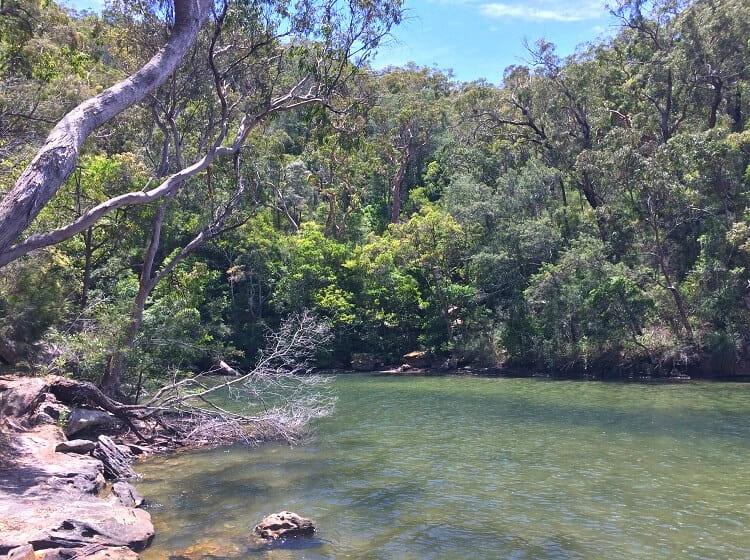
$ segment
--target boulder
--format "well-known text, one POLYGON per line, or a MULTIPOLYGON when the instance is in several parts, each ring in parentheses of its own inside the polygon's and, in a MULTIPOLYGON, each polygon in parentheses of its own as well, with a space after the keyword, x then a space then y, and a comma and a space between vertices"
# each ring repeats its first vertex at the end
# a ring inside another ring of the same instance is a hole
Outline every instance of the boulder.
POLYGON ((430 367, 432 363, 431 357, 427 351, 414 351, 408 353, 402 356, 404 363, 412 368, 419 368, 430 367))
POLYGON ((142 496, 131 484, 123 481, 118 481, 113 484, 112 488, 112 492, 121 504, 127 507, 138 507, 142 504, 144 500, 142 496))
POLYGON ((289 537, 293 537, 311 535, 316 531, 313 523, 310 519, 304 518, 295 513, 287 511, 282 511, 265 517, 254 529, 254 534, 261 539, 272 540, 289 537))
POLYGON ((383 361, 372 354, 366 353, 353 353, 351 356, 351 368, 357 371, 372 371, 383 365, 383 361))
POLYGON ((45 414, 57 421, 70 416, 70 408, 54 399, 54 396, 48 394, 46 399, 38 408, 38 414, 45 414))
POLYGON ((46 413, 42 412, 37 412, 29 418, 30 422, 32 426, 36 426, 44 424, 55 424, 57 423, 55 419, 46 413))
POLYGON ((65 431, 67 436, 73 435, 82 431, 94 428, 101 429, 108 429, 116 427, 120 425, 119 420, 109 413, 104 411, 91 409, 75 408, 70 414, 65 431))
POLYGON ((10 560, 36 560, 36 558, 33 547, 28 544, 26 544, 13 549, 8 552, 7 559, 10 560))
POLYGON ((30 414, 40 403, 44 401, 47 384, 42 378, 16 378, 0 382, 0 417, 21 418, 30 414))
POLYGON ((101 461, 104 467, 104 473, 105 477, 111 480, 120 480, 125 479, 138 478, 137 473, 131 468, 132 456, 128 453, 126 454, 121 447, 115 444, 112 439, 104 435, 100 435, 95 448, 92 453, 93 456, 101 461))
POLYGON ((55 452, 87 454, 94 450, 97 444, 89 440, 77 439, 59 442, 55 448, 55 452))

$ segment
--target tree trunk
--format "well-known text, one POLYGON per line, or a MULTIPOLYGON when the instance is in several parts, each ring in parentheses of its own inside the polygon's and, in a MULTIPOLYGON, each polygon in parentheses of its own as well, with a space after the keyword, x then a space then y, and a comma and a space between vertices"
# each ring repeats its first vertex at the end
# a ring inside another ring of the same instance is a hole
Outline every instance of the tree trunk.
POLYGON ((131 310, 130 322, 124 340, 120 346, 110 357, 101 386, 103 393, 112 396, 118 396, 121 392, 121 386, 127 353, 134 348, 137 335, 141 328, 146 302, 156 284, 156 279, 153 273, 155 259, 160 243, 161 232, 168 200, 159 206, 152 230, 152 237, 146 252, 140 278, 138 291, 131 310))
POLYGON ((398 223, 400 217, 401 201, 401 189, 408 164, 411 158, 411 151, 410 146, 407 145, 401 153, 401 157, 398 169, 394 177, 392 184, 392 198, 391 219, 391 223, 398 223))
POLYGON ((592 209, 597 209, 601 204, 601 199, 594 189, 593 181, 587 172, 583 171, 581 175, 581 180, 579 184, 581 191, 592 209))
POLYGON ((723 95, 723 83, 721 79, 717 77, 713 77, 710 82, 713 87, 713 95, 709 113, 708 128, 711 129, 715 128, 717 121, 717 115, 720 103, 721 103, 723 95))
POLYGON ((670 122, 670 118, 672 113, 673 97, 673 76, 670 68, 667 73, 667 80, 664 104, 663 108, 659 107, 660 117, 660 129, 663 143, 667 143, 671 137, 672 132, 670 122))
POLYGON ((80 305, 80 309, 83 310, 87 307, 89 290, 91 283, 92 262, 94 249, 93 242, 93 227, 89 227, 83 234, 85 251, 85 256, 84 267, 81 291, 80 305))
POLYGON ((733 122, 732 127, 732 132, 741 132, 744 128, 744 120, 742 112, 742 94, 739 84, 735 92, 731 97, 734 99, 728 98, 727 103, 727 114, 731 117, 733 122))
POLYGON ((681 326, 684 330, 688 342, 693 345, 695 344, 694 333, 690 324, 683 298, 679 289, 673 283, 667 265, 665 253, 663 245, 659 231, 656 227, 652 225, 655 235, 657 254, 660 269, 663 277, 666 283, 666 287, 671 293, 678 311, 681 326))
POLYGON ((174 71, 188 50, 195 42, 199 32, 210 11, 211 4, 210 0, 174 0, 175 21, 172 33, 166 44, 150 61, 134 74, 98 95, 83 102, 71 111, 52 129, 43 146, 23 172, 12 189, 0 203, 0 254, 7 250, 36 217, 74 170, 82 147, 86 139, 94 130, 143 98, 162 84, 174 71))

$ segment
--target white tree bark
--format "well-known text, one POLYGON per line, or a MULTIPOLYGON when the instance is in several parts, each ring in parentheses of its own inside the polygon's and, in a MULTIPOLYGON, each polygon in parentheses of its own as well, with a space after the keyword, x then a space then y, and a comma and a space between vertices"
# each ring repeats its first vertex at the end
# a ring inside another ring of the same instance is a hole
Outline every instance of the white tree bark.
POLYGON ((288 93, 275 99, 258 115, 245 115, 240 122, 234 139, 228 147, 221 145, 227 134, 227 122, 222 122, 222 130, 212 146, 208 150, 206 154, 190 165, 172 174, 151 190, 134 191, 122 194, 107 200, 90 209, 74 221, 53 231, 31 236, 16 244, 7 247, 4 251, 0 245, 0 268, 32 251, 62 242, 84 231, 102 217, 120 207, 146 204, 177 192, 186 180, 204 170, 218 157, 234 155, 241 149, 250 132, 267 116, 276 112, 293 109, 315 103, 325 103, 325 99, 309 94, 298 94, 305 80, 292 87, 288 93))
POLYGON ((31 223, 41 210, 74 171, 82 146, 89 135, 97 128, 129 107, 141 101, 144 97, 157 88, 173 73, 186 53, 195 42, 202 26, 208 17, 212 4, 211 0, 174 0, 175 24, 169 39, 162 49, 145 65, 132 75, 96 96, 85 101, 66 114, 50 133, 42 147, 18 179, 13 188, 0 203, 0 254, 4 253, 31 223))

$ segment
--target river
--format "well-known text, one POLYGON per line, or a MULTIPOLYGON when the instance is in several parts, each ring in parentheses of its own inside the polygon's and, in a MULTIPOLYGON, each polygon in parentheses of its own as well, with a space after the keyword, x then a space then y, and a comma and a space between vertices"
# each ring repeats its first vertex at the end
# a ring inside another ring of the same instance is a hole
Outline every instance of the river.
POLYGON ((418 560, 547 559, 615 560, 692 559, 731 560, 750 559, 750 384, 730 383, 633 384, 470 377, 409 377, 354 374, 339 376, 334 383, 339 397, 335 416, 319 421, 312 442, 300 447, 269 445, 254 449, 238 446, 152 458, 138 467, 144 478, 138 489, 149 499, 157 536, 143 560, 163 560, 191 548, 189 558, 418 560), (268 513, 288 509, 315 520, 318 536, 275 547, 254 546, 249 537, 254 525, 268 513))

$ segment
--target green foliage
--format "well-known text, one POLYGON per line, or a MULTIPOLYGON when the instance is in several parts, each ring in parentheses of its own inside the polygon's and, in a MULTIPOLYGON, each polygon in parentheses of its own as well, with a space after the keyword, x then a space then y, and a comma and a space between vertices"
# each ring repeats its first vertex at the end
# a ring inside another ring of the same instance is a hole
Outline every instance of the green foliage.
MULTIPOLYGON (((64 243, 4 268, 0 281, 0 344, 20 351, 20 360, 42 355, 48 369, 98 381, 117 352, 126 354, 127 384, 202 369, 222 355, 249 363, 263 343, 264 334, 288 315, 310 310, 330 325, 336 342, 327 363, 345 365, 352 353, 374 353, 394 361, 415 348, 481 363, 505 362, 555 372, 603 371, 610 367, 669 371, 715 355, 729 365, 750 358, 750 133, 748 129, 748 5, 741 0, 674 3, 666 1, 617 3, 624 26, 609 42, 585 46, 578 55, 562 58, 543 40, 530 46, 530 65, 507 68, 502 84, 456 84, 449 73, 414 66, 356 73, 334 48, 339 23, 327 13, 285 3, 229 3, 218 49, 230 130, 245 112, 260 115, 279 87, 298 83, 306 71, 322 72, 320 89, 341 112, 317 104, 260 119, 234 161, 218 159, 164 205, 119 209, 64 243), (242 185, 227 231, 200 246, 151 289, 133 345, 127 345, 147 254, 160 215, 164 216, 151 275, 157 275, 231 200, 242 185), (345 87, 330 90, 336 67, 349 77, 345 87), (285 28, 300 33, 286 43, 273 37, 285 28)), ((160 46, 167 31, 155 5, 114 5, 104 16, 67 14, 56 5, 14 0, 5 3, 0 28, 0 183, 10 185, 62 111, 142 64, 160 46)), ((87 145, 76 173, 34 222, 29 235, 67 224, 95 205, 121 193, 138 191, 198 159, 219 138, 222 105, 213 88, 214 76, 202 57, 194 56, 144 106, 132 108, 87 145)), ((356 4, 363 17, 399 19, 396 2, 356 4)), ((195 49, 209 48, 208 32, 195 49)))
POLYGON ((74 270, 70 261, 65 254, 56 249, 45 254, 36 256, 7 266, 0 275, 0 342, 8 343, 15 348, 19 359, 31 360, 41 348, 40 342, 50 328, 63 322, 70 309, 69 289, 74 275, 74 270))
POLYGON ((604 246, 600 240, 584 237, 574 242, 568 250, 561 254, 555 264, 547 264, 536 274, 531 277, 529 286, 524 293, 530 308, 530 317, 535 335, 531 337, 537 362, 549 369, 567 369, 574 366, 586 366, 598 356, 609 352, 620 351, 638 343, 638 338, 642 333, 650 310, 654 304, 639 285, 637 275, 621 263, 613 264, 606 260, 604 246))

